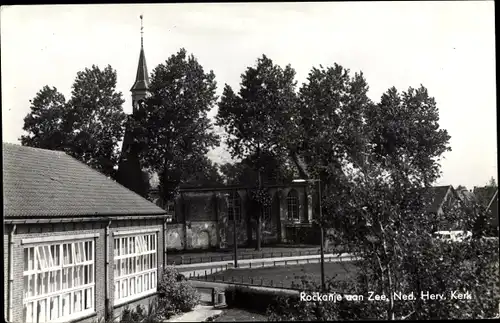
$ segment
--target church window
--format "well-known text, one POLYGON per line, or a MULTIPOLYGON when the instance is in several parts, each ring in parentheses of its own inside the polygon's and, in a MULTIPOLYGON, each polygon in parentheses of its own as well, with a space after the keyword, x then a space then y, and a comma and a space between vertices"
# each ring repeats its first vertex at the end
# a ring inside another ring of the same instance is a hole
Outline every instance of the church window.
POLYGON ((238 193, 239 192, 233 192, 229 194, 228 205, 228 220, 231 221, 236 218, 236 221, 241 221, 241 199, 238 193))
POLYGON ((299 209, 298 198, 298 194, 296 190, 292 189, 288 194, 287 197, 287 201, 288 219, 294 221, 298 221, 299 219, 299 209))

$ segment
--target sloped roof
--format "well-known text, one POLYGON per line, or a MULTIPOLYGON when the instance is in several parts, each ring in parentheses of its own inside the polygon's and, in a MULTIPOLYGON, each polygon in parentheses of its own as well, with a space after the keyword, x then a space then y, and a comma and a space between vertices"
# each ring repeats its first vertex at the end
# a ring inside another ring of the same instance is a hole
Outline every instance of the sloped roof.
POLYGON ((461 200, 461 201, 465 203, 465 205, 472 205, 476 200, 474 193, 466 189, 462 189, 464 190, 456 190, 457 194, 461 200))
POLYGON ((431 203, 428 208, 428 212, 433 213, 437 213, 443 204, 445 200, 449 190, 453 190, 452 186, 451 185, 448 185, 444 186, 439 186, 429 187, 425 189, 424 194, 431 202, 429 203, 431 203))
POLYGON ((5 217, 65 217, 88 216, 137 215, 163 215, 167 212, 102 174, 63 152, 21 146, 3 143, 3 173, 4 211, 5 217))
POLYGON ((488 206, 488 211, 492 212, 491 213, 491 220, 492 220, 491 224, 494 226, 498 226, 498 221, 499 217, 498 212, 498 189, 497 189, 491 199, 488 206))
POLYGON ((147 68, 144 50, 141 46, 141 48, 139 60, 137 72, 136 76, 136 80, 134 84, 131 89, 131 91, 139 91, 148 90, 149 88, 149 79, 148 70, 147 68))

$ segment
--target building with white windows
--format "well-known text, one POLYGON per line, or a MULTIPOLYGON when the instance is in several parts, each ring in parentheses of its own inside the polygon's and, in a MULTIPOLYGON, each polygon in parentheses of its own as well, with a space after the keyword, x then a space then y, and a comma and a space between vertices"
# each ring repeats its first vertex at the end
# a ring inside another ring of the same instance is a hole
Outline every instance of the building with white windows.
POLYGON ((52 151, 3 143, 4 236, 4 305, 6 322, 91 322, 112 312, 116 315, 126 306, 134 307, 138 304, 146 305, 156 295, 158 282, 166 260, 164 249, 166 225, 169 217, 164 210, 63 152, 52 151))

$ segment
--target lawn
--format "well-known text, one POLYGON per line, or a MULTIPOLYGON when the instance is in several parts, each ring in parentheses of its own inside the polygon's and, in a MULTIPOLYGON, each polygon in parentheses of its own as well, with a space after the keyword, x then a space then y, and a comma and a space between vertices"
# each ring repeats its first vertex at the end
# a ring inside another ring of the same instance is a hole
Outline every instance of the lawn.
MULTIPOLYGON (((257 268, 231 269, 207 276, 207 281, 219 281, 229 282, 276 287, 291 288, 293 282, 300 283, 300 277, 307 273, 313 281, 320 282, 321 278, 320 264, 316 263, 314 264, 308 264, 284 266, 257 268)), ((342 263, 336 262, 325 263, 325 278, 333 277, 337 280, 346 280, 357 272, 354 264, 345 262, 342 263)))

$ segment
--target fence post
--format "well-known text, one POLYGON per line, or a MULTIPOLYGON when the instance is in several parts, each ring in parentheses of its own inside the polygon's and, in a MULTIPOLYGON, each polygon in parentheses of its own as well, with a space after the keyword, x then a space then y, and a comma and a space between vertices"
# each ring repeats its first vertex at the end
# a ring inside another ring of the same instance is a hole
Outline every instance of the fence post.
POLYGON ((181 266, 183 263, 183 258, 184 258, 181 254, 181 266))
POLYGON ((264 267, 264 260, 262 263, 262 267, 264 267))
POLYGON ((225 280, 225 276, 222 276, 222 280, 224 283, 225 280))
POLYGON ((274 268, 276 265, 276 261, 274 261, 274 268))
POLYGON ((251 283, 253 286, 254 281, 253 277, 252 279, 251 277, 251 283))
POLYGON ((281 257, 283 257, 283 252, 281 252, 281 257))
POLYGON ((249 262, 249 268, 252 268, 252 262, 249 262))
POLYGON ((207 270, 205 270, 205 280, 207 280, 207 270))

